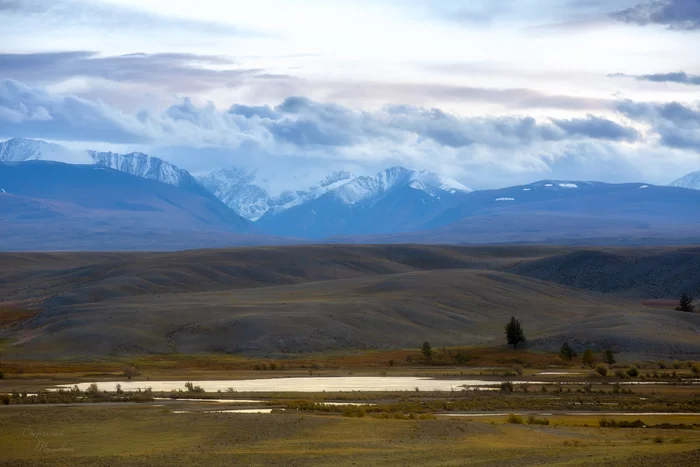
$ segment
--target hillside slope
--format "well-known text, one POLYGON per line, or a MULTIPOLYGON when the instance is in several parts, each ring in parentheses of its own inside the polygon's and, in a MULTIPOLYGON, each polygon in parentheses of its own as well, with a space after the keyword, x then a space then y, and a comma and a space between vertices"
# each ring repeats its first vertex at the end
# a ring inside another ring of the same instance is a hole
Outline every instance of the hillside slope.
MULTIPOLYGON (((41 312, 34 318, 3 332, 10 340, 4 351, 13 356, 96 355, 178 352, 241 352, 259 354, 378 348, 414 347, 427 339, 434 345, 503 345, 503 325, 511 315, 523 321, 531 347, 555 351, 566 340, 579 347, 610 348, 631 355, 689 358, 700 355, 700 315, 644 307, 637 298, 578 289, 513 274, 520 269, 576 254, 573 249, 545 247, 448 247, 406 246, 314 246, 192 251, 177 253, 0 254, 0 295, 4 302, 41 312)), ((626 254, 655 255, 665 250, 634 250, 626 254)))

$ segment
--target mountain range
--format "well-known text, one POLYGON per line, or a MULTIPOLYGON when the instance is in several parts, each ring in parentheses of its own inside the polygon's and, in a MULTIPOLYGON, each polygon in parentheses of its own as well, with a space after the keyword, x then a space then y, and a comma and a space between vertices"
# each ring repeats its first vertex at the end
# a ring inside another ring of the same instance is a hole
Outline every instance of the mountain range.
POLYGON ((5 228, 2 249, 171 249, 252 244, 319 242, 366 243, 602 243, 695 242, 700 236, 700 189, 700 172, 693 173, 665 187, 641 183, 616 184, 551 180, 494 190, 474 191, 454 180, 429 172, 394 166, 371 176, 356 176, 346 171, 332 172, 315 184, 300 181, 298 188, 274 193, 265 177, 255 171, 242 168, 226 168, 198 177, 164 160, 141 153, 119 154, 110 152, 76 151, 41 141, 16 138, 0 144, 0 220, 5 228))

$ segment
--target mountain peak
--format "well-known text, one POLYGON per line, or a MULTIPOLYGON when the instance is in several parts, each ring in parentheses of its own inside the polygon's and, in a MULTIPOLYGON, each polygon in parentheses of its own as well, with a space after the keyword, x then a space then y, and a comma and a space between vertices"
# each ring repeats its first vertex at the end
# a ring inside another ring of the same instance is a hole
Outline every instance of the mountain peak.
POLYGON ((31 139, 20 137, 16 137, 0 143, 0 162, 20 162, 32 160, 48 160, 71 163, 89 163, 89 159, 83 151, 72 151, 62 146, 40 140, 31 139))
POLYGON ((670 186, 683 188, 694 189, 700 189, 700 171, 695 171, 697 172, 692 172, 672 182, 670 186))

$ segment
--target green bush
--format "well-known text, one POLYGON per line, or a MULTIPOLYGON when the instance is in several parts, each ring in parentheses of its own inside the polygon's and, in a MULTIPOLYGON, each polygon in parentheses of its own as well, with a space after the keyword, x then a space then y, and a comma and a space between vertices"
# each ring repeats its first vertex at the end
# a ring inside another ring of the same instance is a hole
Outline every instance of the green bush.
POLYGON ((517 375, 522 376, 524 371, 523 367, 520 365, 515 365, 513 368, 513 369, 517 375))
POLYGON ((626 428, 642 428, 646 426, 644 422, 640 420, 632 421, 634 422, 624 421, 617 421, 610 419, 603 418, 599 420, 599 427, 626 428))
POLYGON ((512 424, 523 424, 524 422, 522 417, 518 415, 513 414, 509 414, 508 418, 507 419, 507 423, 512 424))
POLYGON ((627 372, 626 372, 628 376, 632 377, 636 377, 639 375, 639 371, 637 367, 633 365, 629 368, 628 368, 627 372))
POLYGON ((546 426, 550 425, 550 421, 549 420, 545 418, 539 419, 535 417, 531 414, 528 418, 527 423, 531 425, 541 425, 546 426))
POLYGON ((596 373, 600 375, 601 376, 607 376, 608 372, 608 368, 607 365, 603 364, 598 364, 595 369, 596 373))
POLYGON ((700 364, 694 364, 691 368, 693 373, 696 375, 699 375, 700 373, 700 364))
POLYGON ((502 392, 506 392, 511 393, 514 391, 514 386, 512 382, 506 381, 501 383, 500 387, 500 391, 502 392))
POLYGON ((185 383, 185 387, 189 393, 204 393, 205 391, 202 387, 198 386, 195 386, 192 382, 189 382, 185 383))

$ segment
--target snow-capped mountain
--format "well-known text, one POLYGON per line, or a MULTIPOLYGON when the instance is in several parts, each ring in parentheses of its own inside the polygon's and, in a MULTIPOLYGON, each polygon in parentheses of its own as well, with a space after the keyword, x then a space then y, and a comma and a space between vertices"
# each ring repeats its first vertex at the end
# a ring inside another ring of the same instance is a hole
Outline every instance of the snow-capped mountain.
POLYGON ((242 216, 253 221, 257 220, 269 211, 280 212, 293 207, 315 199, 347 182, 354 177, 351 173, 344 171, 332 172, 316 185, 296 190, 286 190, 277 195, 272 195, 263 185, 270 185, 269 181, 259 175, 257 171, 240 168, 219 169, 205 177, 198 178, 199 183, 209 190, 228 206, 242 216))
POLYGON ((700 190, 700 171, 690 173, 677 180, 673 181, 670 185, 671 186, 692 189, 700 190))
POLYGON ((455 181, 427 171, 417 171, 394 166, 371 177, 367 176, 330 183, 326 192, 316 198, 304 201, 283 210, 270 210, 256 223, 257 227, 268 233, 317 239, 339 235, 359 235, 409 231, 422 225, 445 210, 452 207, 472 190, 455 181))
POLYGON ((14 138, 0 143, 0 162, 20 162, 32 160, 38 160, 57 161, 71 163, 90 163, 90 159, 85 151, 73 151, 59 145, 37 140, 22 138, 14 138))
POLYGON ((437 196, 442 193, 453 194, 457 192, 471 192, 469 188, 455 181, 427 171, 420 171, 412 170, 401 167, 393 167, 383 171, 372 177, 359 177, 331 191, 333 195, 346 204, 353 204, 364 201, 376 199, 389 192, 396 187, 405 186, 437 196))
POLYGON ((37 140, 21 138, 13 138, 0 144, 0 162, 23 162, 35 160, 51 161, 75 164, 84 164, 113 169, 121 172, 183 188, 207 197, 214 197, 211 193, 199 184, 189 172, 161 159, 141 153, 121 154, 110 152, 84 151, 74 151, 59 145, 37 140))
POLYGON ((113 169, 143 178, 159 181, 171 185, 184 187, 198 184, 196 180, 189 172, 161 159, 141 153, 120 154, 109 152, 104 152, 88 151, 94 165, 113 169))

